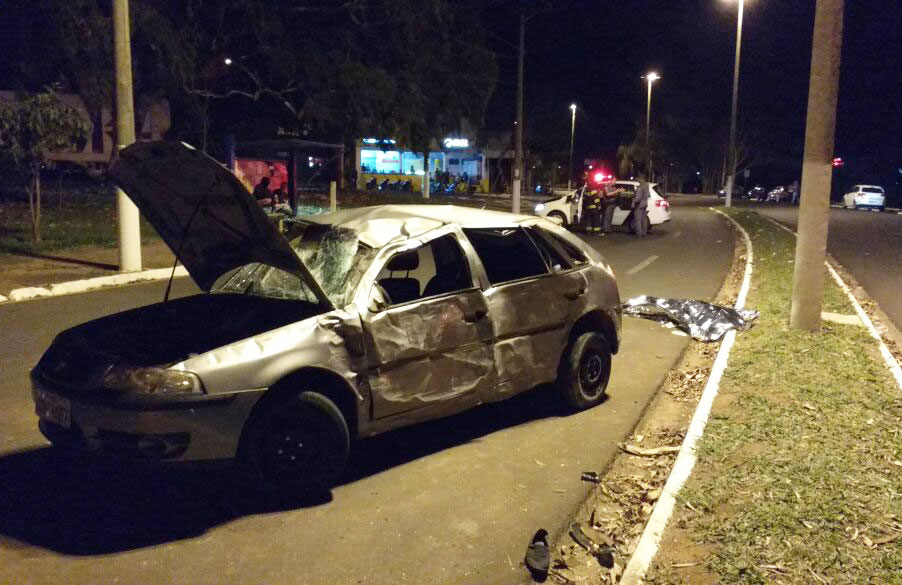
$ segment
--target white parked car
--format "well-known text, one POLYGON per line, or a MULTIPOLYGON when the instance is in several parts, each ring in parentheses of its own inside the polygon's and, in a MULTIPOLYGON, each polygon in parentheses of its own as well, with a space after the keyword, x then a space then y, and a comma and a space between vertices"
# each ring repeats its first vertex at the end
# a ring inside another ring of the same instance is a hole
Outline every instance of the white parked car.
POLYGON ((868 209, 873 209, 883 212, 885 209, 885 193, 882 187, 871 185, 856 185, 847 193, 843 197, 843 208, 857 209, 861 208, 868 209))
MULTIPOLYGON (((582 199, 586 190, 586 185, 568 195, 536 205, 535 210, 536 214, 554 221, 564 226, 584 222, 582 206, 582 199)), ((632 210, 628 202, 632 199, 639 181, 615 181, 616 186, 625 190, 618 197, 620 204, 615 210, 612 221, 612 225, 631 225, 632 210)), ((657 183, 651 183, 647 213, 649 221, 649 227, 665 223, 671 220, 670 203, 656 191, 657 183)))

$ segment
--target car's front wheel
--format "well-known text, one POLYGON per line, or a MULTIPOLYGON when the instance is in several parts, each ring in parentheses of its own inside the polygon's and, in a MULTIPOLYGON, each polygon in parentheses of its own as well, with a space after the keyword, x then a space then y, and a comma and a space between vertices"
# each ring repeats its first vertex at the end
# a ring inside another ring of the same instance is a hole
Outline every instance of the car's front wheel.
POLYGON ((300 495, 330 488, 338 478, 345 465, 349 450, 349 433, 346 421, 338 407, 326 397, 316 392, 305 391, 297 394, 263 403, 251 415, 242 434, 238 455, 239 471, 246 486, 261 495, 300 495))
POLYGON ((548 216, 546 217, 560 221, 560 225, 565 228, 568 224, 567 218, 563 212, 557 211, 553 211, 548 214, 548 216))
POLYGON ((610 346, 602 335, 594 332, 586 332, 577 337, 567 349, 561 364, 558 379, 558 385, 564 399, 569 406, 580 410, 592 407, 600 403, 605 395, 610 376, 612 357, 610 346))

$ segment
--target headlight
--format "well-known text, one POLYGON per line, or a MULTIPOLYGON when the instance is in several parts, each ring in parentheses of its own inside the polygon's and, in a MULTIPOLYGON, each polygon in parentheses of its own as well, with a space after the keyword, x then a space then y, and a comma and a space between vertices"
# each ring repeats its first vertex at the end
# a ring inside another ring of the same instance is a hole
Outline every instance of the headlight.
POLYGON ((194 374, 190 372, 153 367, 135 367, 116 365, 105 375, 102 385, 106 388, 114 390, 152 394, 170 394, 203 393, 203 386, 199 378, 194 374))
POLYGON ((538 212, 544 210, 545 206, 545 204, 544 203, 540 203, 535 206, 535 211, 538 212))

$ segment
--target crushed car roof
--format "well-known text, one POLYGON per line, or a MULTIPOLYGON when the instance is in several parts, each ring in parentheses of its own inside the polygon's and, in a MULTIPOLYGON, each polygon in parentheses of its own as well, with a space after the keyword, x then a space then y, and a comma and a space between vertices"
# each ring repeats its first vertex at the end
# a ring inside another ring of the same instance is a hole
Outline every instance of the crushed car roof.
POLYGON ((335 225, 355 230, 358 234, 359 240, 372 247, 382 247, 395 240, 401 241, 418 236, 447 224, 458 224, 464 227, 511 227, 528 220, 537 220, 532 216, 450 205, 384 205, 350 209, 312 216, 304 216, 303 220, 325 225, 335 225))

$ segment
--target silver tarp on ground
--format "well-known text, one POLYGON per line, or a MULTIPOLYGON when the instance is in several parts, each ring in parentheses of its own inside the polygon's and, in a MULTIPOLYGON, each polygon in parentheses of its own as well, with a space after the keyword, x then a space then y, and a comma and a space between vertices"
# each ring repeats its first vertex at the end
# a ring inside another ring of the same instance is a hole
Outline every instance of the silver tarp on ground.
POLYGON ((759 315, 757 311, 745 309, 738 311, 734 309, 696 300, 686 299, 669 299, 643 295, 629 300, 623 306, 623 314, 664 322, 673 323, 680 329, 691 335, 695 339, 701 341, 720 341, 728 330, 734 329, 741 332, 750 329, 759 315))

